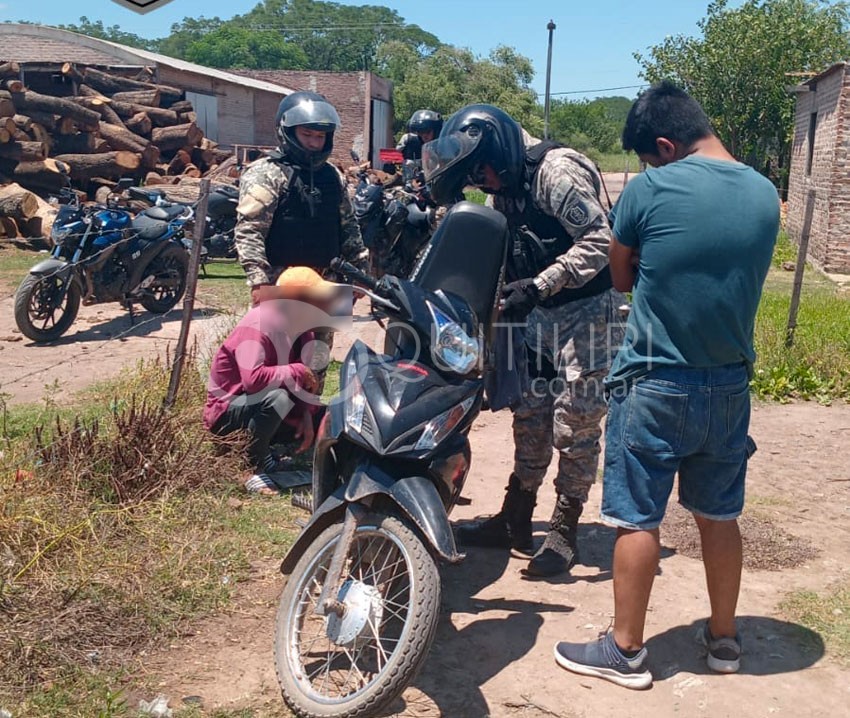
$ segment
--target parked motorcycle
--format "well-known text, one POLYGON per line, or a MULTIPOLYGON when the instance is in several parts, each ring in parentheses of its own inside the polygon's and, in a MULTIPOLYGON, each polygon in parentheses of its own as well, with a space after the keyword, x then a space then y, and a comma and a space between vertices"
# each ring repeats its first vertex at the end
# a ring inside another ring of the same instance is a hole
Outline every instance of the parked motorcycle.
POLYGON ((460 495, 471 461, 468 434, 484 398, 481 369, 503 278, 508 231, 503 214, 465 201, 448 212, 411 280, 387 275, 377 282, 346 263, 336 260, 333 267, 372 298, 373 310, 390 319, 383 355, 356 341, 341 367, 341 401, 331 404, 317 432, 312 489, 313 515, 282 562, 281 570, 286 577, 277 615, 275 642, 276 669, 284 700, 299 717, 348 718, 378 715, 412 680, 428 654, 438 622, 441 590, 437 561, 460 562, 447 514, 460 495))
POLYGON ((364 243, 371 253, 373 274, 379 277, 386 273, 402 277, 408 277, 415 266, 419 254, 430 238, 434 210, 409 182, 404 187, 387 193, 381 185, 369 183, 367 178, 362 177, 354 196, 353 203, 354 214, 360 228, 364 243))
POLYGON ((74 193, 66 203, 60 206, 51 231, 54 246, 50 257, 32 267, 16 292, 14 310, 16 325, 26 337, 38 342, 53 342, 68 330, 76 318, 80 304, 119 302, 133 314, 133 303, 137 302, 153 313, 161 314, 171 310, 184 295, 188 270, 188 255, 182 244, 184 225, 193 218, 191 209, 182 205, 152 207, 133 218, 129 211, 111 206, 83 207, 74 193))
MULTIPOLYGON (((219 185, 210 191, 208 203, 203 245, 202 260, 215 259, 233 259, 237 257, 234 233, 237 217, 236 210, 239 198, 239 189, 229 185, 219 185)), ((132 187, 127 190, 130 196, 155 206, 159 206, 182 203, 169 202, 162 189, 155 187, 132 187)))

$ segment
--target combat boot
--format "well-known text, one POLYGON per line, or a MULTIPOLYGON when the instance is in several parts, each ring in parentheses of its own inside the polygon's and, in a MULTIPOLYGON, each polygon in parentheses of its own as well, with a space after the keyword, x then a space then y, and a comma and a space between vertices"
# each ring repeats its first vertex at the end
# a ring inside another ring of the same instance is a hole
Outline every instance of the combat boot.
POLYGON ((577 531, 579 519, 583 510, 583 503, 578 499, 559 494, 550 524, 550 528, 544 541, 523 573, 530 576, 541 577, 548 577, 569 571, 578 561, 577 531))
POLYGON ((533 510, 536 504, 536 491, 528 491, 521 488, 519 478, 512 473, 501 509, 497 514, 483 521, 474 524, 458 527, 457 538, 460 545, 492 548, 513 549, 529 554, 533 553, 532 525, 533 510))

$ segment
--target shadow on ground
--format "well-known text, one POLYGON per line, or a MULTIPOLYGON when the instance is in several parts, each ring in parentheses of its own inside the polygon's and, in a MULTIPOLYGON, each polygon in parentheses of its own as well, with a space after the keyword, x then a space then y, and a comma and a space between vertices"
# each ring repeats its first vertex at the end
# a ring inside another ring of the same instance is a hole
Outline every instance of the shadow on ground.
MULTIPOLYGON (((770 617, 752 616, 738 616, 738 626, 743 648, 740 673, 744 675, 764 676, 798 672, 810 667, 824 656, 825 650, 823 639, 819 634, 800 625, 770 617)), ((656 681, 669 679, 680 673, 703 674, 710 673, 705 661, 705 649, 698 643, 697 638, 703 629, 704 620, 700 620, 688 625, 674 627, 649 639, 647 643, 650 659, 650 667, 664 665, 664 669, 659 672, 652 670, 656 681)))

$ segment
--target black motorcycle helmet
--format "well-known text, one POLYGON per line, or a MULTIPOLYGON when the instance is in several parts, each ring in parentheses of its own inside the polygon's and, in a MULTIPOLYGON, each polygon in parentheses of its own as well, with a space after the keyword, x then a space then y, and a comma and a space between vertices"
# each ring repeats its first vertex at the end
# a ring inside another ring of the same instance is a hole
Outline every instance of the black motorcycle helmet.
POLYGON ((433 132, 435 140, 439 135, 443 126, 443 119, 440 113, 426 109, 415 111, 408 123, 408 131, 417 134, 425 132, 433 132))
POLYGON ((328 100, 318 93, 307 91, 299 91, 289 95, 280 102, 275 121, 280 150, 283 155, 299 166, 317 169, 327 161, 333 149, 334 134, 341 124, 338 113, 328 100), (323 149, 318 152, 312 152, 303 147, 296 137, 295 130, 297 126, 327 132, 323 149))
POLYGON ((453 202, 467 185, 480 186, 480 168, 488 164, 501 179, 502 187, 499 194, 517 195, 524 189, 525 150, 520 126, 504 111, 491 105, 475 104, 463 108, 451 116, 446 122, 439 137, 423 147, 422 167, 432 196, 437 205, 453 202))

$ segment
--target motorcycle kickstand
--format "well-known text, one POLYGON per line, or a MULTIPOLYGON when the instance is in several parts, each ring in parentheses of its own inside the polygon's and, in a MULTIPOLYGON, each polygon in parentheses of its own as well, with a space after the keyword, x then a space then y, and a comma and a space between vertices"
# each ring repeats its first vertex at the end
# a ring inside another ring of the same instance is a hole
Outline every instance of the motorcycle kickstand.
POLYGON ((344 563, 353 540, 355 531, 360 521, 365 516, 366 512, 361 506, 354 504, 348 504, 346 511, 342 532, 335 548, 331 561, 314 613, 320 616, 325 616, 331 613, 343 617, 345 606, 336 599, 342 583, 344 563))

